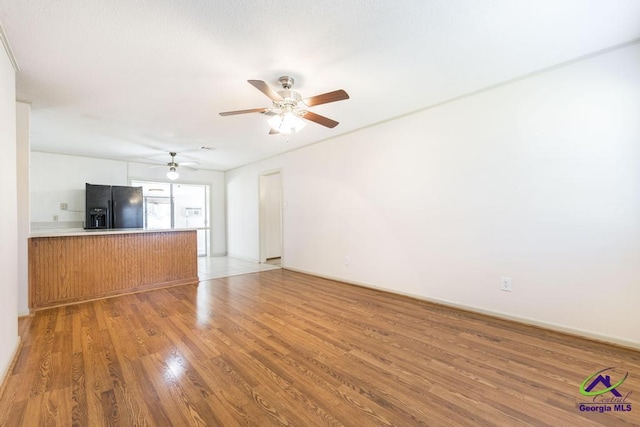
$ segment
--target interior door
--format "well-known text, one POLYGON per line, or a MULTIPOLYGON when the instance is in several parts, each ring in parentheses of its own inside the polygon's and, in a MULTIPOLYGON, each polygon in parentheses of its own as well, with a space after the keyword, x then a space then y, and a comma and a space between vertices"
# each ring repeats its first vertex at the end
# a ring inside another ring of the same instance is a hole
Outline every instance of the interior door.
POLYGON ((270 259, 281 258, 283 249, 282 230, 282 174, 278 171, 261 174, 259 178, 259 250, 259 256, 260 262, 265 262, 270 259))

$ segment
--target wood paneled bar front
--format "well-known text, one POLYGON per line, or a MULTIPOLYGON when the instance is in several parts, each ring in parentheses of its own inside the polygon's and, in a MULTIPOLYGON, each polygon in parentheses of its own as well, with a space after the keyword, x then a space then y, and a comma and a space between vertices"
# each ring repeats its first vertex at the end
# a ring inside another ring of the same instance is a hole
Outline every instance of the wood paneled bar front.
POLYGON ((198 283, 197 264, 197 238, 195 230, 135 230, 84 231, 73 232, 35 233, 29 238, 29 309, 34 310, 156 288, 187 284, 198 283))

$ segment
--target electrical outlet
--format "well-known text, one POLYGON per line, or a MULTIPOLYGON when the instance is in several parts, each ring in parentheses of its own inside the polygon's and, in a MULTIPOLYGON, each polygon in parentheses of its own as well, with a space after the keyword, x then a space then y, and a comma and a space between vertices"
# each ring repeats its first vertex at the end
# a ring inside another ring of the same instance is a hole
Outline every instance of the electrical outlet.
POLYGON ((508 277, 502 277, 501 280, 501 289, 502 291, 511 292, 512 290, 512 279, 508 277))
POLYGON ((66 203, 60 203, 60 210, 67 210, 68 208, 68 204, 66 203))
POLYGON ((350 266, 351 263, 350 258, 349 256, 345 256, 344 259, 344 265, 346 266, 350 266))
POLYGON ((58 221, 58 215, 53 215, 53 219, 54 223, 56 221, 58 221))

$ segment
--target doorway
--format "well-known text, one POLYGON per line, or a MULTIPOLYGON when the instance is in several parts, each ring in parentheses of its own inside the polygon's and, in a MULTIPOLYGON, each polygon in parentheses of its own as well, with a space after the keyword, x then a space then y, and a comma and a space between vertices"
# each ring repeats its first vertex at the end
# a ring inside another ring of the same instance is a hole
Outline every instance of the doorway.
POLYGON ((282 175, 280 170, 263 173, 259 175, 259 259, 261 263, 280 261, 280 266, 282 266, 283 245, 282 206, 282 175))
POLYGON ((144 227, 148 229, 195 229, 197 233, 197 246, 198 256, 205 257, 210 253, 209 199, 209 186, 200 184, 187 184, 133 180, 131 185, 143 187, 144 227))

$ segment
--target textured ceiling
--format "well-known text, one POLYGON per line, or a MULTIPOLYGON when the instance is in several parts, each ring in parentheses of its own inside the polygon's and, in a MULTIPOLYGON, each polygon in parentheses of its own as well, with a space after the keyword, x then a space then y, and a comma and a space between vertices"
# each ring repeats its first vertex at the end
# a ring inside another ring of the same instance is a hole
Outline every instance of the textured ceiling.
POLYGON ((31 135, 33 150, 133 161, 168 161, 167 151, 181 152, 177 160, 199 160, 203 169, 226 170, 408 113, 607 48, 640 38, 640 0, 381 0, 265 1, 55 0, 0 0, 0 20, 21 70, 17 74, 17 99, 32 102, 31 135), (341 122, 334 130, 312 123, 288 140, 283 135, 269 136, 265 117, 259 114, 219 117, 218 112, 271 106, 270 100, 246 81, 250 79, 264 80, 278 90, 277 78, 289 74, 297 80, 294 88, 306 97, 344 88, 352 99, 314 107, 310 110, 341 122), (210 151, 198 150, 201 145, 214 148, 210 151))

